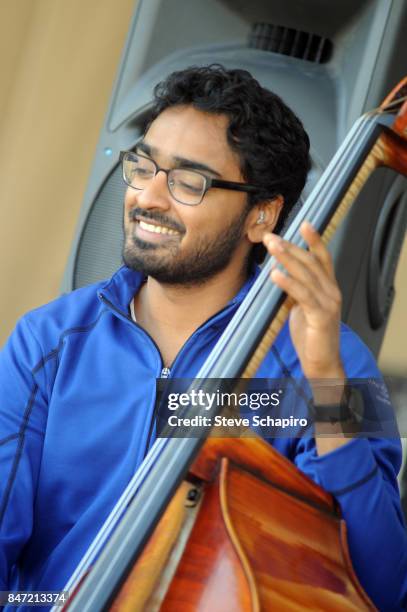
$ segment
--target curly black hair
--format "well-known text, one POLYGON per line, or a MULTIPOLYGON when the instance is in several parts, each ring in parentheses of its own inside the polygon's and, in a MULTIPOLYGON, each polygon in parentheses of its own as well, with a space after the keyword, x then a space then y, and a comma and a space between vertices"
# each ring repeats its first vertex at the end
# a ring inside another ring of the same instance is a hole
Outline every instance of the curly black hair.
MULTIPOLYGON (((237 153, 241 163, 241 174, 247 182, 259 186, 258 193, 248 195, 248 206, 252 206, 259 202, 271 199, 280 193, 284 198, 284 205, 274 232, 280 233, 292 208, 296 204, 305 185, 307 174, 310 168, 309 139, 300 120, 296 116, 277 95, 263 87, 248 71, 240 69, 227 69, 218 63, 207 66, 193 66, 183 70, 171 73, 167 78, 155 86, 153 106, 148 125, 162 112, 167 108, 178 105, 191 105, 197 109, 208 113, 223 114, 228 117, 227 140, 232 150, 237 153)), ((260 244, 253 248, 252 255, 259 264, 265 258, 265 248, 260 244)))

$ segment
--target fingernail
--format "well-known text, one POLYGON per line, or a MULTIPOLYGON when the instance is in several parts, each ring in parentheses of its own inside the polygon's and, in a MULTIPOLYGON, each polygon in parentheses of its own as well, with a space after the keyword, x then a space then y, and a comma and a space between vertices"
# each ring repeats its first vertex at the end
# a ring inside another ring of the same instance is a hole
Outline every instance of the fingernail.
POLYGON ((309 229, 314 232, 316 231, 312 224, 308 221, 304 221, 303 224, 305 226, 309 229))
POLYGON ((270 243, 271 247, 278 251, 282 252, 285 250, 285 246, 284 242, 279 236, 273 235, 272 234, 270 241, 270 243))

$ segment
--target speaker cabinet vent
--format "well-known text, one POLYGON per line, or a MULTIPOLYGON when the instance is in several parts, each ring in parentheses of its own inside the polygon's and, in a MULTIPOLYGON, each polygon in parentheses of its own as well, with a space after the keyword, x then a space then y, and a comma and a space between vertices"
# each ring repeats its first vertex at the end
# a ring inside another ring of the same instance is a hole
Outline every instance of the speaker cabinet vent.
POLYGON ((279 26, 267 23, 257 23, 253 25, 251 33, 249 37, 249 47, 257 49, 297 58, 316 63, 324 63, 328 62, 332 55, 333 45, 331 41, 318 35, 282 26, 279 26))

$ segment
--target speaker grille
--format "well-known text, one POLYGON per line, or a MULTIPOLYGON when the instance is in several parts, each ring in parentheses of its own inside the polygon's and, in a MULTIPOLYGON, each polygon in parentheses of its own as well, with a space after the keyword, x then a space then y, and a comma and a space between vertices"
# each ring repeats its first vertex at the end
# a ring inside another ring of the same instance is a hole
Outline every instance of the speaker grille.
POLYGON ((90 209, 87 219, 83 228, 75 260, 73 284, 74 289, 108 278, 120 267, 123 236, 122 224, 124 195, 126 187, 122 179, 120 163, 113 170, 102 186, 90 209))
POLYGON ((333 45, 331 41, 318 35, 281 26, 265 23, 257 23, 253 25, 249 38, 249 47, 292 57, 316 63, 324 63, 328 62, 332 55, 333 45))

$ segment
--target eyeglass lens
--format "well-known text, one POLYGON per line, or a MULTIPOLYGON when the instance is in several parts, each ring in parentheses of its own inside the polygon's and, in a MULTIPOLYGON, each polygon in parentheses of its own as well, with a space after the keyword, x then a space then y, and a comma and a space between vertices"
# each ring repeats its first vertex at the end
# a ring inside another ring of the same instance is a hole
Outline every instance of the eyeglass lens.
MULTIPOLYGON (((172 169, 167 172, 167 181, 169 190, 173 197, 178 201, 185 204, 192 205, 200 203, 204 194, 206 185, 205 177, 197 172, 183 169, 172 169)), ((142 190, 146 188, 156 175, 156 167, 153 161, 143 156, 131 153, 127 153, 123 159, 123 176, 126 183, 136 189, 142 190)))

